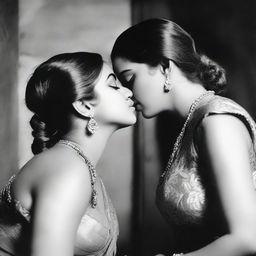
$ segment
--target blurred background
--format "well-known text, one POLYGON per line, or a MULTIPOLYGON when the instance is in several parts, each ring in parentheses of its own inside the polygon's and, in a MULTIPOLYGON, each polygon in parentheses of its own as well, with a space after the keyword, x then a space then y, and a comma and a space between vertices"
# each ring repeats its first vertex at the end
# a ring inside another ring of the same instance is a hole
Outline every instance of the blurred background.
MULTIPOLYGON (((11 174, 15 172, 28 160, 32 157, 30 147, 32 140, 29 122, 31 115, 24 105, 24 94, 26 82, 36 66, 46 59, 61 52, 90 51, 101 53, 106 61, 109 61, 109 55, 115 39, 122 31, 131 25, 148 18, 155 17, 167 18, 176 22, 189 32, 195 40, 198 49, 221 64, 227 70, 229 86, 227 96, 233 99, 246 108, 256 120, 256 0, 217 0, 213 1, 207 0, 75 0, 0 0, 0 145, 0 186, 4 185, 11 174)), ((166 162, 181 124, 172 122, 172 116, 165 113, 157 118, 145 120, 138 116, 139 121, 134 128, 128 128, 118 131, 112 138, 105 151, 97 170, 103 179, 117 211, 120 224, 120 236, 118 244, 118 255, 154 255, 158 253, 169 254, 173 239, 172 234, 158 212, 154 203, 155 191, 159 175, 166 162)))

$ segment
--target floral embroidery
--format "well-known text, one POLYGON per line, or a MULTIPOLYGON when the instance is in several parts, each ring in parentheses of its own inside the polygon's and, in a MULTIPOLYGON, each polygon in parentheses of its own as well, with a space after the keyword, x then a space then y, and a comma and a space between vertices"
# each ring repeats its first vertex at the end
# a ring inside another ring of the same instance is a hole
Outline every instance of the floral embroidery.
POLYGON ((183 225, 189 223, 197 224, 202 222, 205 218, 204 214, 211 214, 215 217, 214 213, 204 211, 207 206, 207 196, 201 180, 198 165, 198 153, 194 145, 194 137, 193 129, 202 118, 212 113, 217 114, 227 113, 236 116, 242 120, 247 124, 251 131, 253 143, 250 153, 250 157, 252 180, 256 191, 256 125, 255 123, 245 110, 231 100, 217 96, 215 96, 206 104, 201 106, 195 111, 190 123, 187 127, 187 131, 184 135, 179 151, 177 153, 169 171, 159 183, 157 191, 157 196, 156 201, 159 209, 164 217, 171 223, 181 224, 183 225))
POLYGON ((189 193, 188 197, 187 202, 191 209, 195 211, 200 211, 202 208, 202 206, 204 202, 204 196, 203 194, 196 191, 193 191, 189 193))
POLYGON ((16 208, 23 216, 28 222, 30 222, 31 216, 30 217, 30 212, 25 208, 21 205, 20 201, 16 200, 14 200, 16 208))
MULTIPOLYGON (((187 217, 187 218, 196 220, 196 219, 201 217, 204 209, 205 203, 205 192, 203 188, 201 183, 200 178, 197 173, 197 167, 190 168, 189 172, 184 172, 183 168, 178 167, 175 171, 168 176, 163 188, 164 196, 170 204, 172 202, 173 207, 177 210, 183 212, 187 217)), ((183 164, 180 162, 181 166, 183 164)))
POLYGON ((205 194, 203 190, 198 176, 193 173, 190 175, 190 179, 187 181, 183 181, 183 187, 184 187, 187 194, 187 199, 186 201, 189 208, 194 211, 201 211, 203 207, 205 200, 205 194))

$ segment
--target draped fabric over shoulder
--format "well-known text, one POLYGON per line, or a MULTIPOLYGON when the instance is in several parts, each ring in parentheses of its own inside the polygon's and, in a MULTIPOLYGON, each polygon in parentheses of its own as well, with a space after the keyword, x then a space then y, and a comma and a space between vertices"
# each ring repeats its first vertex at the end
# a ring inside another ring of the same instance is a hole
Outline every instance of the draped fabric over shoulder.
POLYGON ((217 189, 213 185, 208 182, 206 166, 203 165, 199 158, 194 139, 196 130, 201 121, 208 115, 226 114, 235 116, 241 120, 247 128, 252 138, 252 146, 250 152, 251 173, 254 186, 256 189, 256 127, 255 123, 251 117, 242 107, 231 100, 220 96, 210 95, 203 100, 194 112, 189 122, 177 152, 170 169, 160 180, 157 189, 156 202, 160 211, 170 225, 175 235, 177 247, 176 249, 184 252, 197 249, 205 245, 228 232, 228 227, 221 206, 220 200, 213 191, 217 189))
MULTIPOLYGON (((95 256, 101 256, 105 255, 114 256, 116 253, 116 244, 119 231, 118 230, 118 224, 116 214, 110 199, 100 178, 97 178, 96 187, 99 195, 103 200, 103 209, 100 205, 95 208, 89 207, 81 220, 77 233, 75 248, 75 255, 88 256, 86 255, 95 256)), ((30 223, 31 217, 30 212, 21 205, 20 202, 14 199, 11 192, 11 183, 15 177, 13 176, 1 192, 0 213, 0 255, 28 256, 29 250, 30 223)))
MULTIPOLYGON (((117 217, 113 206, 101 179, 97 176, 95 184, 95 188, 97 192, 97 203, 96 207, 89 206, 85 212, 78 227, 74 249, 75 255, 86 256, 114 256, 116 253, 116 244, 119 231, 117 217)), ((14 198, 12 192, 12 183, 16 177, 14 174, 1 192, 0 209, 0 255, 28 256, 29 254, 30 231, 33 218, 33 214, 28 210, 23 207, 21 203, 14 198)))

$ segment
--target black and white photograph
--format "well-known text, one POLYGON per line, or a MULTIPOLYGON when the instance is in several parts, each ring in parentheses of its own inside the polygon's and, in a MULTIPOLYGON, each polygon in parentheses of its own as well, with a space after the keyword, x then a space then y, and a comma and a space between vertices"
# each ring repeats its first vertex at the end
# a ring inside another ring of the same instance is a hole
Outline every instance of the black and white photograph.
POLYGON ((195 0, 0 0, 0 237, 0 256, 256 256, 256 8, 256 0, 195 0))

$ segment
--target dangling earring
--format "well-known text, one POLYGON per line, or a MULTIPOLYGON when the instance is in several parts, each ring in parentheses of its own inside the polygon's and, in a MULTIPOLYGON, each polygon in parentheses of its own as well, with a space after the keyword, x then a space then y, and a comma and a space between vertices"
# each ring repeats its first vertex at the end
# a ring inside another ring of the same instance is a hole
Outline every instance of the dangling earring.
POLYGON ((166 93, 170 91, 171 89, 171 84, 168 78, 169 77, 167 77, 164 84, 164 92, 166 92, 166 93))
POLYGON ((164 85, 164 92, 168 93, 171 89, 171 84, 169 80, 169 71, 170 73, 169 67, 168 70, 167 68, 165 72, 166 76, 166 79, 164 85))
POLYGON ((86 129, 87 130, 89 134, 94 134, 97 129, 98 129, 98 125, 96 121, 93 117, 93 114, 94 113, 90 114, 89 118, 90 118, 87 124, 86 129))

